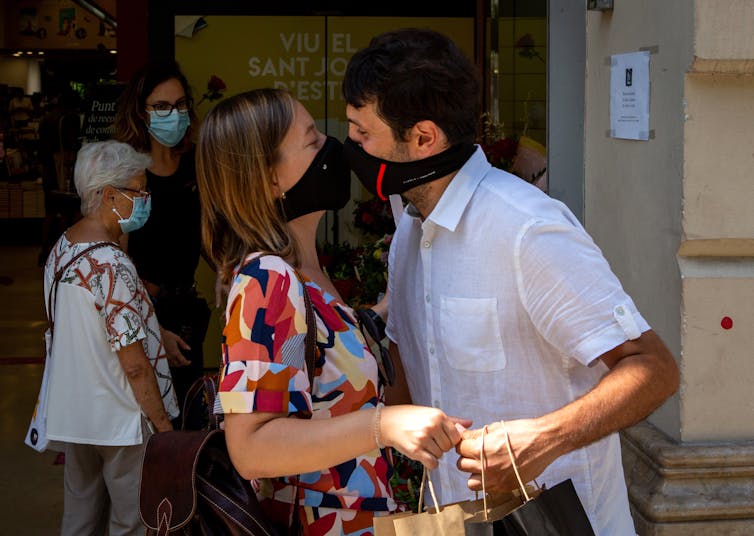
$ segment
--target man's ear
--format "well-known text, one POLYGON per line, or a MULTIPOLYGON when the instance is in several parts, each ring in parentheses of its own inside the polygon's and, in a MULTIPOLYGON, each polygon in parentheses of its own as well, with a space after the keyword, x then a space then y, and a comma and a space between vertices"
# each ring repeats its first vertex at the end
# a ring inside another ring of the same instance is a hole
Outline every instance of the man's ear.
POLYGON ((447 148, 447 140, 444 134, 434 121, 428 120, 418 121, 412 128, 411 134, 413 145, 419 159, 425 158, 441 152, 447 148))

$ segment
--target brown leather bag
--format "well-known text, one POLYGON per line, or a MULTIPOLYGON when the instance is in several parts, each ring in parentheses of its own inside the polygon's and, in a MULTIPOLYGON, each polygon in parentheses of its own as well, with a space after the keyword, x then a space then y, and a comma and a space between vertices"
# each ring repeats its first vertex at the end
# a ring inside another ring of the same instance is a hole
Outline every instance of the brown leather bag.
POLYGON ((267 519, 258 502, 250 482, 239 475, 230 461, 222 430, 209 430, 189 431, 181 430, 154 434, 149 439, 143 462, 140 502, 141 519, 146 528, 145 534, 163 536, 175 534, 276 536, 280 534, 267 519))
MULTIPOLYGON (((148 440, 143 461, 140 488, 140 515, 148 536, 176 534, 216 536, 273 536, 298 533, 297 529, 282 531, 277 529, 267 518, 260 506, 251 483, 239 475, 230 461, 223 430, 219 429, 219 418, 214 413, 217 375, 206 375, 191 386, 183 412, 207 412, 207 415, 184 417, 184 428, 191 423, 207 423, 206 428, 199 430, 186 429, 153 434, 148 440)), ((316 355, 316 328, 312 303, 304 284, 304 297, 306 305, 307 328, 305 356, 310 381, 312 385, 316 355)), ((299 517, 294 514, 294 522, 299 517)))

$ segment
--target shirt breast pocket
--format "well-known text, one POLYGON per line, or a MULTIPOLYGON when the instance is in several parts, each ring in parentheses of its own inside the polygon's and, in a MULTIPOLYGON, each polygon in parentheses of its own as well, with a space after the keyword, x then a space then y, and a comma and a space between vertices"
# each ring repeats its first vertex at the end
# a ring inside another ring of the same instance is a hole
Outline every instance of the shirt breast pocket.
POLYGON ((506 365, 506 358, 503 347, 498 316, 496 298, 470 298, 442 297, 440 311, 440 336, 450 366, 459 370, 477 372, 493 371, 504 369, 506 365))

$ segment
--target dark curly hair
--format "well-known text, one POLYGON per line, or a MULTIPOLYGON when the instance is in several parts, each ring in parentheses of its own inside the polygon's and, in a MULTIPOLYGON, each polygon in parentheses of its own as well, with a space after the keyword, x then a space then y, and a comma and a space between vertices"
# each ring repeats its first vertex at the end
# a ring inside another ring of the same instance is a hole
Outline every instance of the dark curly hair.
POLYGON ((419 28, 405 28, 384 33, 373 38, 367 47, 356 52, 349 61, 342 85, 342 94, 347 104, 359 108, 369 103, 374 103, 378 114, 393 131, 396 139, 405 140, 405 133, 418 122, 430 119, 442 129, 451 145, 475 142, 482 105, 480 73, 474 64, 450 38, 434 30, 419 28))

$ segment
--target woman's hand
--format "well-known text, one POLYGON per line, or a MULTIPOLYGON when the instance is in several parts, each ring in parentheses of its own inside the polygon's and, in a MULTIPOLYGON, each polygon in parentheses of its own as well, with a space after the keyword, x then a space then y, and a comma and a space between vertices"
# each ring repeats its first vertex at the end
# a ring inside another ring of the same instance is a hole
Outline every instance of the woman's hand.
POLYGON ((168 431, 174 429, 166 412, 154 370, 144 351, 142 343, 138 341, 116 351, 119 361, 136 399, 146 416, 158 432, 168 431))
POLYGON ((472 424, 470 420, 447 416, 444 412, 435 408, 409 405, 399 405, 397 406, 387 406, 382 409, 378 426, 379 437, 385 446, 392 446, 409 457, 420 462, 429 469, 437 468, 439 458, 461 441, 463 431, 472 424))
POLYGON ((189 365, 191 362, 182 354, 181 349, 187 350, 191 350, 190 346, 179 336, 173 332, 162 328, 160 328, 163 344, 165 348, 168 362, 171 367, 180 367, 189 365))

